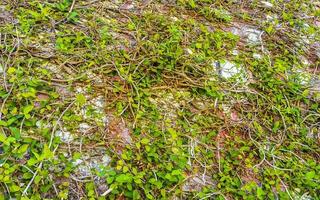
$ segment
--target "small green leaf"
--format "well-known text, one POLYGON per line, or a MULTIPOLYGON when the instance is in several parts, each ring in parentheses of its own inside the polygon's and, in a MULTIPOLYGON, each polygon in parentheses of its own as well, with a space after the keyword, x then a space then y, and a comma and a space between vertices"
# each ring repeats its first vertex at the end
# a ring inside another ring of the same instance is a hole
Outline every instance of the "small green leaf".
POLYGON ((17 185, 12 185, 10 188, 11 193, 12 192, 16 192, 20 190, 20 187, 17 185))
POLYGON ((146 138, 143 138, 141 141, 141 143, 147 145, 145 144, 149 144, 150 140, 146 138))
POLYGON ((310 180, 314 178, 315 176, 315 171, 311 171, 307 173, 306 172, 305 178, 306 176, 306 179, 310 180))
POLYGON ((259 199, 263 199, 263 197, 265 194, 265 193, 261 187, 258 187, 257 190, 257 196, 259 199))
POLYGON ((272 130, 274 133, 277 132, 280 126, 280 122, 278 121, 277 120, 274 124, 273 128, 272 129, 272 130))
POLYGON ((0 126, 7 126, 7 122, 6 122, 2 120, 0 120, 0 126))
POLYGON ((80 105, 78 106, 83 106, 86 102, 86 97, 82 94, 78 94, 76 97, 76 102, 80 105))
POLYGON ((79 16, 77 12, 74 11, 70 13, 68 17, 68 20, 75 22, 78 20, 78 16, 79 16))
POLYGON ((196 48, 200 48, 198 49, 202 48, 202 44, 200 43, 196 43, 196 48))
POLYGON ((0 132, 0 142, 5 142, 7 138, 7 137, 4 133, 0 132))
POLYGON ((12 74, 17 70, 15 68, 11 67, 9 67, 7 72, 8 74, 12 74))
POLYGON ((132 175, 127 173, 128 174, 120 174, 120 175, 116 177, 116 182, 123 183, 131 183, 132 181, 132 175))
POLYGON ((17 152, 17 153, 22 154, 24 154, 28 149, 29 145, 28 144, 24 144, 20 146, 17 152))
POLYGON ((181 175, 182 171, 181 173, 181 170, 174 170, 170 173, 173 175, 181 175))
POLYGON ((20 129, 19 129, 15 127, 9 127, 9 128, 11 132, 14 136, 16 139, 20 139, 21 138, 20 129))
POLYGON ((34 106, 32 105, 28 105, 24 107, 23 110, 23 114, 25 115, 26 119, 29 119, 31 117, 29 113, 33 110, 34 106))
POLYGON ((47 144, 45 144, 44 147, 43 152, 41 156, 41 160, 48 159, 52 158, 53 156, 53 152, 51 152, 51 151, 47 144))

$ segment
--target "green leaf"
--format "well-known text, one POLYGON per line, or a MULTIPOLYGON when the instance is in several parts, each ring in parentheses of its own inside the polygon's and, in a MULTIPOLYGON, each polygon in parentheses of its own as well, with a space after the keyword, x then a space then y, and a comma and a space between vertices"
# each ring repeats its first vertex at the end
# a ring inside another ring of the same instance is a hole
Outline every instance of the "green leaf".
POLYGON ((24 154, 28 149, 29 145, 28 144, 24 144, 20 146, 17 152, 17 153, 22 154, 24 154))
POLYGON ((7 72, 8 74, 12 74, 17 70, 15 68, 11 67, 9 67, 7 72))
POLYGON ((0 132, 0 142, 4 142, 3 143, 6 141, 7 137, 4 133, 0 132))
POLYGON ((180 169, 178 170, 174 170, 170 173, 173 175, 181 175, 181 173, 182 173, 180 169))
POLYGON ((134 190, 133 193, 133 199, 139 199, 140 196, 138 190, 134 190))
POLYGON ((29 166, 32 166, 36 164, 37 162, 38 164, 38 160, 35 158, 33 157, 29 159, 28 162, 27 162, 29 166))
POLYGON ((277 132, 280 126, 280 122, 278 121, 277 120, 274 124, 273 128, 272 129, 272 130, 274 133, 277 132))
POLYGON ((77 94, 76 98, 76 102, 77 102, 79 106, 83 106, 86 102, 86 97, 82 94, 77 94))
POLYGON ((23 114, 25 115, 26 119, 29 119, 31 117, 29 113, 33 110, 34 106, 32 105, 28 105, 24 107, 23 110, 23 114))
POLYGON ((153 199, 153 196, 149 193, 146 195, 148 199, 153 199))
MULTIPOLYGON (((9 126, 19 119, 21 117, 14 117, 10 118, 7 122, 7 126, 9 126)), ((22 115, 21 114, 21 116, 22 116, 22 115)))
POLYGON ((47 159, 49 159, 53 157, 53 152, 51 152, 51 151, 47 144, 45 144, 44 147, 43 152, 40 159, 42 160, 47 159))
POLYGON ((132 181, 132 175, 127 173, 128 174, 120 174, 120 175, 116 177, 116 182, 123 183, 131 183, 132 181))
POLYGON ((0 126, 7 126, 7 122, 6 122, 2 120, 0 120, 0 126))
POLYGON ((11 132, 14 136, 16 139, 20 139, 21 138, 20 129, 19 129, 15 127, 9 127, 9 128, 11 132))
POLYGON ((200 43, 196 43, 196 48, 202 48, 202 44, 200 43))
POLYGON ((307 173, 306 172, 305 178, 306 176, 306 179, 310 180, 314 178, 315 176, 315 171, 311 171, 307 173))
POLYGON ((195 8, 196 6, 196 2, 195 4, 194 0, 189 0, 188 2, 191 8, 195 8))
POLYGON ((34 107, 33 105, 28 105, 23 108, 23 113, 26 114, 30 113, 34 107))
POLYGON ((172 128, 168 128, 168 132, 171 134, 172 138, 172 139, 176 139, 178 136, 177 132, 172 128))
POLYGON ((146 138, 143 138, 141 141, 141 143, 147 145, 145 144, 149 144, 150 140, 146 138))
POLYGON ((12 185, 10 188, 11 193, 12 192, 15 192, 20 191, 20 187, 17 185, 12 185))
POLYGON ((107 179, 107 183, 110 184, 114 181, 114 177, 108 177, 107 179))
POLYGON ((262 199, 265 194, 265 193, 261 187, 258 187, 257 190, 257 195, 259 199, 262 199))

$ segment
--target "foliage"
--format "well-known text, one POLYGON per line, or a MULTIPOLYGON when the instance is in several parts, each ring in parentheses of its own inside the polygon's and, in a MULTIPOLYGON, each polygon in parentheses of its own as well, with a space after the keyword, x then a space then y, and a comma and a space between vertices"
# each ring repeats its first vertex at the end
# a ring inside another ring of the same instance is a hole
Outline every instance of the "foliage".
POLYGON ((305 197, 316 200, 320 194, 319 103, 319 49, 316 45, 319 40, 319 5, 312 1, 242 1, 241 5, 236 1, 185 0, 169 3, 162 1, 137 1, 116 3, 112 1, 79 1, 65 0, 53 1, 17 1, 1 2, 0 12, 0 110, 0 199, 7 199, 175 199, 299 199, 305 197), (249 44, 250 35, 235 33, 234 28, 248 26, 261 30, 257 44, 249 44), (221 61, 227 61, 238 68, 231 77, 224 77, 221 61), (104 162, 106 155, 110 156, 110 161, 104 162), (306 58, 309 63, 305 63, 302 58, 306 58))

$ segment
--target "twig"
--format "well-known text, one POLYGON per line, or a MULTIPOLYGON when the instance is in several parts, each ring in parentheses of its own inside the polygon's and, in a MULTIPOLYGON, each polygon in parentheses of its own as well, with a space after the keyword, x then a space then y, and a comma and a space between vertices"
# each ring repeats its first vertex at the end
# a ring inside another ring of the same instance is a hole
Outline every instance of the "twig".
POLYGON ((279 175, 278 177, 286 191, 287 192, 290 199, 293 200, 292 196, 291 196, 289 191, 287 187, 282 180, 283 179, 280 179, 279 175))
POLYGON ((68 12, 68 15, 63 19, 62 19, 54 24, 55 25, 57 25, 66 20, 70 15, 74 8, 76 1, 77 0, 73 0, 73 1, 70 8, 68 12))
POLYGON ((70 108, 75 102, 75 99, 74 101, 70 103, 68 107, 62 112, 54 126, 51 133, 50 141, 48 147, 50 148, 52 144, 54 136, 54 133, 57 127, 59 122, 63 116, 70 108))
POLYGON ((6 102, 12 92, 13 89, 15 85, 15 83, 13 83, 8 94, 7 95, 7 96, 4 100, 1 107, 0 114, 0 121, 2 118, 2 113, 6 102))
MULTIPOLYGON (((68 109, 75 103, 75 99, 72 103, 70 103, 68 107, 62 112, 53 128, 51 134, 50 141, 48 147, 50 148, 52 144, 54 136, 54 133, 57 126, 59 122, 68 109)), ((27 193, 27 191, 31 185, 38 173, 41 169, 43 165, 43 161, 41 161, 37 168, 37 169, 34 174, 32 178, 29 182, 25 189, 24 190, 22 194, 22 196, 25 196, 27 193)))

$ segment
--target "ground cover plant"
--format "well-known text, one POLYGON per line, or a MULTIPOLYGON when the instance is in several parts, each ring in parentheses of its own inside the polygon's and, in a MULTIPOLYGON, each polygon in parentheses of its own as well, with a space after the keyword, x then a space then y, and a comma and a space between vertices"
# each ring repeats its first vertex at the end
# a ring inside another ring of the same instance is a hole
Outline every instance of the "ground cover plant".
POLYGON ((320 81, 319 77, 320 39, 320 5, 318 1, 309 0, 273 1, 243 0, 145 0, 141 1, 107 0, 0 0, 0 199, 231 199, 320 199, 320 106, 320 81))

